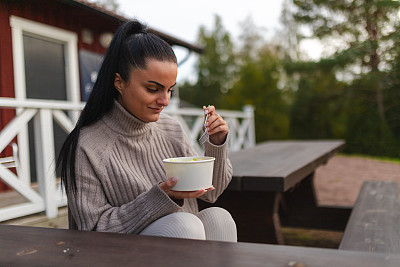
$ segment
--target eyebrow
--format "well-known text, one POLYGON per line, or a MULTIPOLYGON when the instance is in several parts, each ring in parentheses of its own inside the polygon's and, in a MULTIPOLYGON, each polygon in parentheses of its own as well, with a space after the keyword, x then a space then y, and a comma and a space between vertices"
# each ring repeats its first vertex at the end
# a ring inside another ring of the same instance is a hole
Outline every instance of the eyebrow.
MULTIPOLYGON (((155 81, 150 80, 150 81, 147 82, 153 83, 160 87, 164 89, 166 87, 164 85, 155 81)), ((177 83, 173 84, 170 88, 174 87, 176 84, 177 83)))

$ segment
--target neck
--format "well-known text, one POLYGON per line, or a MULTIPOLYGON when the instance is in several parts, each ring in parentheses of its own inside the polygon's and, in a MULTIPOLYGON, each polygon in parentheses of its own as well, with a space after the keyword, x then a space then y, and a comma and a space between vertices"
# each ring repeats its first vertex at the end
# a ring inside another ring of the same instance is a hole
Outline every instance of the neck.
POLYGON ((104 115, 103 121, 114 131, 122 135, 135 136, 141 135, 145 133, 150 129, 151 123, 145 122, 139 119, 127 111, 118 101, 114 101, 114 104, 110 112, 105 116, 104 115))

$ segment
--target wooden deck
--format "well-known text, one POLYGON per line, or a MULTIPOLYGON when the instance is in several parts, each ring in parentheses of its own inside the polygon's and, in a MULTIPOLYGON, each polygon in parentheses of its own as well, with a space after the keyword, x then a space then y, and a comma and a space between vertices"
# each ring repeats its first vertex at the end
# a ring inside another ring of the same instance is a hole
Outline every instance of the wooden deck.
POLYGON ((47 218, 47 216, 43 213, 36 214, 23 217, 15 219, 2 222, 0 222, 0 224, 7 225, 32 226, 35 227, 56 228, 61 229, 68 229, 68 217, 67 207, 62 207, 64 208, 59 208, 58 213, 58 217, 51 219, 47 218))
MULTIPOLYGON (((15 219, 5 221, 0 223, 0 224, 9 225, 31 226, 40 227, 53 228, 68 229, 68 220, 67 215, 68 217, 67 207, 63 207, 58 209, 58 217, 54 218, 55 219, 50 219, 46 216, 44 212, 27 216, 22 217, 15 219)), ((10 191, 8 192, 4 192, 0 194, 0 208, 13 205, 23 203, 28 201, 25 198, 15 191, 10 191)))

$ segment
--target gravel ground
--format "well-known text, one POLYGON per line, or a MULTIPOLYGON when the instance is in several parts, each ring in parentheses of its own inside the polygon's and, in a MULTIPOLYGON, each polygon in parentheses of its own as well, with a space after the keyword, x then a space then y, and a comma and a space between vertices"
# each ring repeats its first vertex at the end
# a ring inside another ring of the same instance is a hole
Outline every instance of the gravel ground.
POLYGON ((318 168, 315 175, 315 185, 317 197, 319 204, 327 205, 351 206, 355 203, 363 182, 371 180, 388 181, 393 181, 398 183, 400 193, 400 164, 385 162, 377 160, 349 156, 337 155, 329 160, 327 164, 318 168))

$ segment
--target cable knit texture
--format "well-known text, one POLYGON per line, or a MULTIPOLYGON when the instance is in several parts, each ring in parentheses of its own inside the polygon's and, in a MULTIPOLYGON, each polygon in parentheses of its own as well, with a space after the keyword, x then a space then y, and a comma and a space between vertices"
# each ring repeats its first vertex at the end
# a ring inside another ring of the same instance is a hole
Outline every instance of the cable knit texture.
MULTIPOLYGON (((77 191, 73 195, 69 189, 68 197, 70 228, 75 229, 127 233, 139 233, 152 222, 163 216, 180 211, 189 212, 194 214, 198 213, 198 207, 195 199, 185 199, 182 207, 173 201, 157 184, 167 180, 162 160, 166 158, 196 155, 179 123, 169 115, 162 113, 157 122, 146 123, 133 116, 116 101, 111 111, 96 123, 82 129, 79 139, 76 155, 76 179, 77 191)), ((213 184, 216 189, 207 193, 200 198, 206 201, 214 202, 230 182, 232 175, 232 167, 227 156, 227 142, 218 147, 208 142, 204 145, 205 155, 215 157, 213 179, 213 184)))

